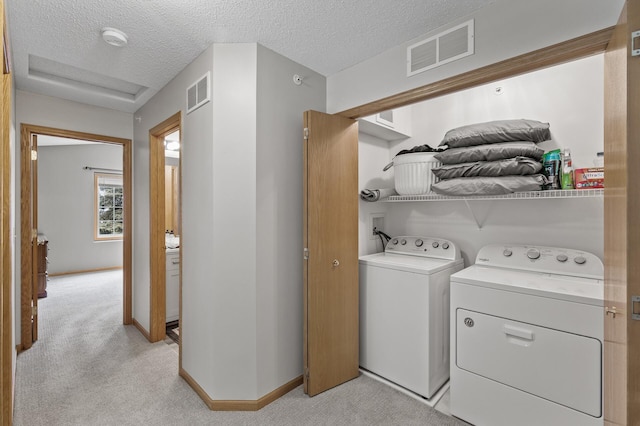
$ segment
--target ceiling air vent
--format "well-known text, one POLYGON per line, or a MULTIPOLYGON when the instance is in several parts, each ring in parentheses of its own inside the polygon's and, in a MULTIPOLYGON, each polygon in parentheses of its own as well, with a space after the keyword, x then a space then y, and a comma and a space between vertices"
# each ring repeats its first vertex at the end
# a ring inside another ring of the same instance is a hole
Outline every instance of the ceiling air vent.
POLYGON ((473 54, 474 52, 474 21, 470 20, 462 24, 447 30, 434 36, 414 44, 407 48, 407 76, 411 76, 416 74, 473 54))
POLYGON ((207 103, 210 99, 210 72, 208 72, 205 75, 187 89, 187 114, 195 110, 201 106, 207 103))

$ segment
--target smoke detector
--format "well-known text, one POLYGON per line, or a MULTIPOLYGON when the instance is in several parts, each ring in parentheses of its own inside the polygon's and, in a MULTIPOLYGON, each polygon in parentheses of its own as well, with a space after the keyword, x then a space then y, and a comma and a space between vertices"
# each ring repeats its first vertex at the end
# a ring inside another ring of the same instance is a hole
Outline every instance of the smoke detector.
POLYGON ((122 47, 127 45, 128 38, 125 33, 115 28, 106 27, 101 30, 102 37, 105 42, 111 45, 118 47, 122 47))

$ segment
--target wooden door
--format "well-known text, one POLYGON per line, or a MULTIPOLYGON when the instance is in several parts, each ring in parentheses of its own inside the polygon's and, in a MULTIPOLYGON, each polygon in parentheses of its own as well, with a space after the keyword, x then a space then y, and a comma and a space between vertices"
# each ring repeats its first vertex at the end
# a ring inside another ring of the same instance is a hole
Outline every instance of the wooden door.
POLYGON ((636 187, 640 177, 640 169, 636 161, 640 158, 640 63, 640 57, 631 57, 630 41, 632 32, 640 29, 640 0, 627 0, 605 54, 605 159, 606 185, 604 205, 605 223, 605 311, 605 361, 604 416, 606 425, 640 425, 640 359, 637 348, 640 344, 640 321, 631 320, 631 311, 640 312, 640 304, 632 305, 631 297, 640 293, 640 193, 636 187))
POLYGON ((359 375, 358 272, 358 129, 355 120, 307 110, 304 114, 304 126, 308 135, 304 143, 304 247, 308 249, 304 263, 304 391, 312 396, 354 378, 359 375))
MULTIPOLYGON (((33 152, 36 136, 29 133, 21 138, 21 171, 20 175, 21 183, 21 298, 21 344, 24 349, 30 348, 37 337, 37 318, 34 306, 34 290, 37 283, 37 273, 34 269, 36 264, 34 258, 37 253, 37 238, 35 224, 33 223, 34 209, 34 170, 37 166, 33 152)), ((22 132, 28 132, 23 127, 22 132)))
POLYGON ((33 306, 32 317, 32 322, 33 326, 32 331, 33 341, 38 341, 38 251, 38 241, 37 237, 38 231, 38 169, 37 156, 38 152, 37 147, 37 135, 33 135, 32 140, 32 165, 31 169, 32 201, 32 226, 33 230, 31 243, 32 279, 31 301, 33 306))

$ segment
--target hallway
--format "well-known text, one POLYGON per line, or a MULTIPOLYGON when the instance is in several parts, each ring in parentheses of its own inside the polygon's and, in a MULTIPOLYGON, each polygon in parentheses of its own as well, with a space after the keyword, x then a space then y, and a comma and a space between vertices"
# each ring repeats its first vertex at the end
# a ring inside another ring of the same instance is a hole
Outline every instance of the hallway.
POLYGON ((178 349, 175 343, 159 342, 151 345, 134 327, 121 325, 122 293, 121 270, 97 273, 56 277, 50 279, 47 287, 49 296, 39 300, 39 339, 32 348, 20 354, 17 363, 14 424, 18 426, 100 425, 386 425, 390 424, 452 426, 465 424, 449 417, 402 393, 363 375, 352 381, 310 399, 303 394, 301 386, 257 412, 211 412, 196 394, 178 375, 178 349))

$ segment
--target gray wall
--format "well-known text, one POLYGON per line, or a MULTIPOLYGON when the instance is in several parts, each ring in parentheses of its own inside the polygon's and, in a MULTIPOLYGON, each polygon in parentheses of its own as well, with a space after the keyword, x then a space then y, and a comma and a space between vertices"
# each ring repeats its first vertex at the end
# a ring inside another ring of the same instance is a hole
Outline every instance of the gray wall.
POLYGON ((615 25, 620 14, 624 0, 536 0, 497 0, 482 9, 413 40, 388 50, 379 55, 332 75, 327 78, 327 111, 332 113, 341 111, 478 68, 615 25), (406 48, 416 42, 427 38, 471 18, 475 19, 475 54, 410 77, 406 75, 406 48))
POLYGON ((326 87, 325 78, 268 49, 258 45, 257 146, 256 203, 257 237, 257 294, 258 397, 262 395, 302 374, 302 260, 302 188, 303 111, 310 109, 324 111, 326 87), (302 85, 296 86, 291 79, 294 73, 304 77, 302 85))
MULTIPOLYGON (((325 109, 325 81, 323 77, 261 46, 251 44, 215 44, 208 49, 135 114, 135 192, 148 192, 148 130, 177 111, 183 111, 182 196, 183 228, 181 239, 182 263, 182 366, 210 397, 216 400, 255 400, 302 374, 302 299, 301 290, 302 270, 300 258, 302 235, 301 217, 302 211, 302 113, 306 108, 325 109), (212 101, 186 116, 184 101, 186 88, 208 71, 212 72, 212 101), (292 80, 293 73, 306 77, 303 86, 295 86, 292 80)), ((136 261, 134 274, 135 318, 148 328, 148 200, 137 198, 134 210, 134 250, 136 261)))
MULTIPOLYGON (((131 139, 133 134, 133 118, 132 114, 36 94, 24 91, 19 90, 15 91, 16 106, 16 137, 19 138, 19 130, 21 123, 98 134, 108 136, 131 139)), ((17 248, 15 252, 14 275, 16 279, 16 293, 15 304, 16 318, 20 318, 21 314, 20 297, 20 252, 17 248)), ((14 212, 15 220, 14 235, 19 235, 20 213, 20 180, 15 178, 16 197, 14 212)), ((20 177, 20 160, 19 139, 16 143, 15 156, 15 176, 20 177)), ((20 343, 20 336, 21 328, 20 321, 14 321, 17 343, 20 343)), ((19 248, 19 237, 16 242, 19 248)))
POLYGON ((122 240, 94 241, 94 172, 82 168, 88 166, 122 170, 122 149, 121 145, 99 144, 84 144, 82 145, 48 146, 38 147, 38 231, 45 234, 49 240, 48 269, 49 274, 122 266, 122 240))

